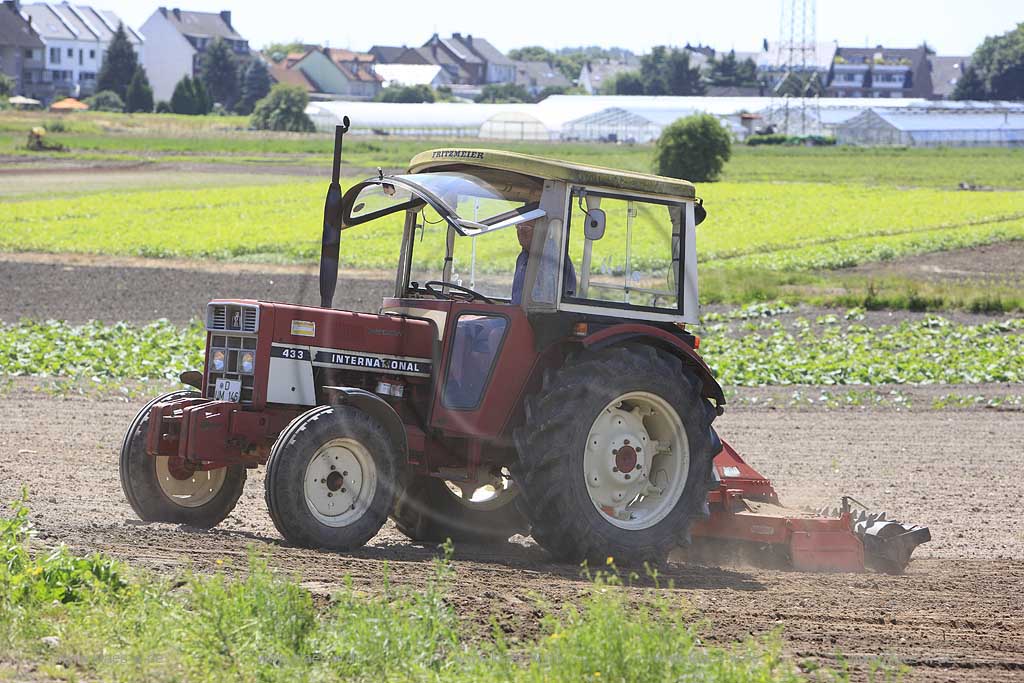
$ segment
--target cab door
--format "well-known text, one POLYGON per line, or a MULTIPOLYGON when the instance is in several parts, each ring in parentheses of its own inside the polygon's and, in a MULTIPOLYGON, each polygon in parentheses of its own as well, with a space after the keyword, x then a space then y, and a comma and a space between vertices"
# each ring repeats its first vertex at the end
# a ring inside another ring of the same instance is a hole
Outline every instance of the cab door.
POLYGON ((488 304, 477 302, 454 302, 447 321, 442 347, 442 361, 434 398, 432 425, 452 435, 489 439, 500 436, 520 398, 538 359, 534 346, 533 330, 521 306, 510 304, 488 304))

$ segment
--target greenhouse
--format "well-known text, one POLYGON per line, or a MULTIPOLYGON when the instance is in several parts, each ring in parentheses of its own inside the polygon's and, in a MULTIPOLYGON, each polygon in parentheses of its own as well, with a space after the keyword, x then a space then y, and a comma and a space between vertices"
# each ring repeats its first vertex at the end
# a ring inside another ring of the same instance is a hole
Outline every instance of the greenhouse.
POLYGON ((839 144, 864 145, 941 146, 1024 146, 1024 111, 949 111, 919 110, 889 111, 872 109, 863 112, 836 127, 836 137, 839 144))

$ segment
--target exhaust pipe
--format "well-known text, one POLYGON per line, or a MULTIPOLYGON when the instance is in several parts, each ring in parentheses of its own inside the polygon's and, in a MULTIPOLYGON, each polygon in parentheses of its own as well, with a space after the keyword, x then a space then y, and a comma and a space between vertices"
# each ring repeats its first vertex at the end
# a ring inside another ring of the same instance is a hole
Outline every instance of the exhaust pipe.
POLYGON ((340 186, 340 173, 343 137, 350 127, 349 117, 344 116, 341 124, 336 126, 333 156, 332 177, 325 201, 319 279, 321 308, 331 308, 337 281, 339 261, 340 237, 342 218, 342 194, 340 186))

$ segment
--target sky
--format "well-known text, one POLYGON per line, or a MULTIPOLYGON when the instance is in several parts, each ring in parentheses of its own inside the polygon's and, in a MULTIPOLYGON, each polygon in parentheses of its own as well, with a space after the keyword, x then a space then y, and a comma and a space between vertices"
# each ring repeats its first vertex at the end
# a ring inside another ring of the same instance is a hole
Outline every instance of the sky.
MULTIPOLYGON (((541 0, 489 3, 478 0, 389 0, 385 2, 359 2, 299 0, 189 0, 179 8, 200 11, 232 10, 234 28, 257 48, 267 43, 296 40, 364 51, 374 44, 421 45, 435 32, 448 36, 454 31, 484 37, 501 50, 537 44, 550 48, 585 45, 620 46, 641 54, 658 44, 706 43, 720 50, 754 51, 760 48, 762 39, 776 40, 780 33, 781 0, 644 0, 635 3, 609 2, 556 2, 541 0)), ((970 54, 986 35, 1002 34, 1024 20, 1023 0, 821 0, 817 2, 817 40, 836 40, 843 46, 915 47, 925 40, 942 55, 970 54)), ((98 7, 112 10, 129 24, 138 29, 158 5, 147 0, 86 0, 98 7)))

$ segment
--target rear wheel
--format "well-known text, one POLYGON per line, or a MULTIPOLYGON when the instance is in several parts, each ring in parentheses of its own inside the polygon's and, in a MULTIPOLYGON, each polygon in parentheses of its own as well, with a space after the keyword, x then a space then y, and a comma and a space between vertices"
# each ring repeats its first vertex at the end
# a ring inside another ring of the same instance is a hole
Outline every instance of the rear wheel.
POLYGON ((159 397, 148 403, 138 414, 127 431, 121 449, 119 465, 122 488, 132 508, 142 521, 177 523, 203 528, 212 528, 225 519, 233 510, 243 491, 246 478, 246 468, 240 465, 224 467, 212 470, 196 470, 181 457, 151 456, 144 451, 151 407, 159 402, 175 399, 200 397, 195 391, 177 391, 159 397))
POLYGON ((517 499, 519 489, 504 471, 469 482, 446 481, 435 477, 415 477, 403 492, 392 515, 398 529, 412 540, 424 542, 442 542, 449 538, 456 542, 483 543, 501 543, 507 541, 511 535, 528 532, 528 522, 519 507, 517 499))
POLYGON ((547 374, 540 394, 526 401, 527 423, 516 432, 520 473, 535 540, 558 558, 571 561, 612 557, 624 564, 663 560, 673 546, 686 539, 690 518, 703 514, 711 462, 719 441, 710 426, 716 412, 701 394, 701 383, 677 358, 648 347, 623 347, 571 359, 561 370, 547 374))
POLYGON ((400 454, 382 426, 365 412, 349 406, 320 406, 297 417, 277 439, 268 460, 265 478, 265 496, 269 513, 277 529, 289 542, 299 546, 344 551, 359 548, 379 532, 394 504, 400 454))

